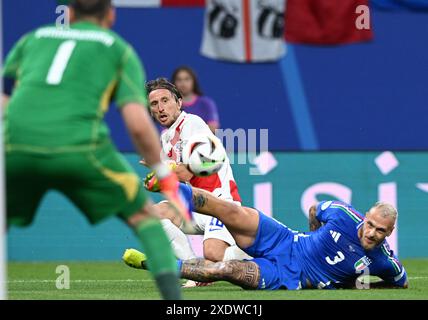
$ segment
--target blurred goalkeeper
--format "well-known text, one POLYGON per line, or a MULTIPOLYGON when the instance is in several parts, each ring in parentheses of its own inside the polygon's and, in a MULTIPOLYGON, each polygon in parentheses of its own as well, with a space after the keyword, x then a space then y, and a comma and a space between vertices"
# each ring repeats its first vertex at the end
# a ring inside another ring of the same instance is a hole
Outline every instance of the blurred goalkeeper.
POLYGON ((162 192, 174 207, 175 211, 187 219, 187 212, 178 197, 178 181, 175 174, 161 162, 159 137, 146 109, 146 98, 143 67, 133 48, 118 35, 110 30, 115 20, 115 12, 110 0, 71 0, 70 5, 71 28, 42 27, 23 36, 7 56, 3 75, 5 79, 5 94, 8 101, 5 112, 5 131, 7 202, 7 226, 15 225, 23 227, 31 224, 41 200, 48 190, 53 189, 65 194, 84 214, 92 225, 116 214, 135 231, 151 260, 150 268, 163 297, 167 299, 179 299, 181 294, 175 258, 168 239, 158 219, 159 214, 144 191, 137 175, 111 142, 108 129, 103 118, 112 99, 118 105, 126 125, 138 151, 157 175, 162 192))

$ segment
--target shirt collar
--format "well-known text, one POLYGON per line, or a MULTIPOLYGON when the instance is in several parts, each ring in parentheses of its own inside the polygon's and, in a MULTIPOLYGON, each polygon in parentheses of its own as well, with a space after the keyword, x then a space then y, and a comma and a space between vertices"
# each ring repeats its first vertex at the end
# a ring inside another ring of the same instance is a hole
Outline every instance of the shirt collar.
POLYGON ((187 114, 186 112, 182 111, 181 112, 179 116, 176 120, 171 126, 169 129, 170 130, 171 130, 175 131, 187 114))

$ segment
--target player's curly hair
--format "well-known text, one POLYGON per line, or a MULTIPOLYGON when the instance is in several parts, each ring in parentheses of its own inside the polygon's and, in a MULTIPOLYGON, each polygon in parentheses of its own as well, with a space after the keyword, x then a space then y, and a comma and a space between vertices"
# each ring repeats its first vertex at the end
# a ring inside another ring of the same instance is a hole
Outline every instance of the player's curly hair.
POLYGON ((174 84, 168 81, 168 79, 163 77, 161 77, 154 80, 148 81, 145 86, 146 87, 147 95, 148 95, 153 91, 159 89, 166 89, 171 92, 177 102, 178 102, 179 99, 182 99, 182 95, 174 84))
POLYGON ((112 5, 112 0, 71 0, 69 4, 74 10, 77 20, 86 17, 94 17, 100 20, 102 20, 105 16, 112 5))

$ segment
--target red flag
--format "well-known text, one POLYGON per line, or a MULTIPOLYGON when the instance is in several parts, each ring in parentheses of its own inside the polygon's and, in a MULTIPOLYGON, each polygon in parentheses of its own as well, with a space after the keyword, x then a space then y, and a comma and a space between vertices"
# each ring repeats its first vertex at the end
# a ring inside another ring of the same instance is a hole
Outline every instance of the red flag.
POLYGON ((286 41, 294 43, 328 45, 333 45, 372 40, 373 34, 371 29, 357 29, 356 22, 361 13, 356 13, 357 6, 364 5, 368 7, 368 0, 288 0, 285 16, 285 37, 286 41))
POLYGON ((176 6, 174 7, 183 6, 205 6, 205 0, 162 0, 162 6, 176 6))

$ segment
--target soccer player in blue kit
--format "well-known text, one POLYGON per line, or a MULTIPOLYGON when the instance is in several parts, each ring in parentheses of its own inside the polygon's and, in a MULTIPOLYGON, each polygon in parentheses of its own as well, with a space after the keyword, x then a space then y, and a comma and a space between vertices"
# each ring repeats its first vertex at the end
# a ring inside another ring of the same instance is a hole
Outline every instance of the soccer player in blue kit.
MULTIPOLYGON (((377 203, 363 216, 350 205, 339 201, 324 201, 309 209, 309 222, 310 232, 296 232, 274 219, 253 208, 237 206, 233 203, 221 200, 206 191, 182 184, 180 187, 185 199, 192 206, 192 210, 213 216, 222 221, 231 232, 238 246, 255 259, 242 261, 236 260, 214 263, 202 258, 177 262, 183 278, 201 282, 227 281, 247 289, 265 289, 269 290, 284 289, 291 290, 313 288, 325 289, 348 288, 357 288, 362 286, 360 275, 378 276, 383 280, 369 284, 371 288, 407 288, 408 284, 406 271, 387 244, 385 238, 392 233, 397 216, 396 208, 386 203, 377 203)), ((142 269, 147 269, 145 254, 133 249, 126 249, 123 259, 129 266, 142 269)))

